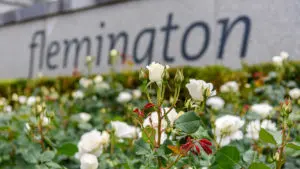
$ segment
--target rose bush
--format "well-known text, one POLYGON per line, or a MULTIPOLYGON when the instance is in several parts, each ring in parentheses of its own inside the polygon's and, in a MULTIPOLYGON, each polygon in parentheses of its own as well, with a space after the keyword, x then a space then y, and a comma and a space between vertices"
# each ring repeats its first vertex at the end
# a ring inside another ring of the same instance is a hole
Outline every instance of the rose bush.
MULTIPOLYGON (((77 84, 62 91, 63 85, 37 85, 32 89, 15 91, 6 97, 0 97, 0 168, 7 169, 13 168, 20 169, 55 169, 66 168, 75 169, 134 168, 159 168, 163 169, 174 168, 248 168, 253 169, 282 168, 291 169, 300 167, 300 136, 300 99, 299 95, 300 79, 300 74, 295 74, 298 65, 292 66, 288 59, 288 53, 281 53, 282 63, 275 59, 274 66, 264 73, 254 66, 245 68, 240 79, 236 76, 230 77, 221 84, 217 83, 220 76, 210 76, 206 79, 201 79, 195 74, 183 69, 177 69, 171 74, 172 68, 155 62, 140 71, 140 75, 132 73, 128 79, 140 79, 139 83, 131 88, 124 87, 116 77, 115 71, 106 77, 89 75, 78 77, 77 84)), ((210 75, 214 70, 221 74, 217 66, 213 69, 208 68, 206 73, 210 75)), ((86 65, 90 70, 93 59, 89 57, 86 65)), ((112 51, 113 56, 117 58, 118 52, 112 51)), ((222 70, 227 74, 232 74, 227 70, 222 70)))

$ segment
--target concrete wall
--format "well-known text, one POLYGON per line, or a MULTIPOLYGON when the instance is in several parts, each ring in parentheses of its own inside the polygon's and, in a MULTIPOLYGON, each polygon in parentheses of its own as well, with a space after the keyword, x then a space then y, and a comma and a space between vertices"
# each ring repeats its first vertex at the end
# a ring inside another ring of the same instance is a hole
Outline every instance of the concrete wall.
MULTIPOLYGON (((43 4, 12 13, 6 14, 6 20, 2 19, 2 28, 0 28, 0 78, 34 77, 39 71, 48 76, 70 75, 75 66, 83 71, 85 55, 91 55, 95 57, 95 64, 92 72, 99 73, 107 72, 111 66, 109 61, 108 54, 111 48, 115 48, 126 54, 126 60, 131 60, 136 63, 134 68, 139 68, 153 61, 158 61, 165 64, 174 65, 189 65, 200 66, 212 64, 222 64, 235 68, 240 67, 241 60, 251 63, 270 61, 272 56, 283 50, 287 51, 292 55, 292 59, 299 59, 299 42, 300 33, 298 29, 300 22, 299 14, 300 4, 299 0, 266 0, 262 1, 256 0, 145 0, 136 1, 88 0, 86 1, 67 1, 43 4)), ((126 66, 122 65, 120 59, 118 69, 123 70, 126 66)))

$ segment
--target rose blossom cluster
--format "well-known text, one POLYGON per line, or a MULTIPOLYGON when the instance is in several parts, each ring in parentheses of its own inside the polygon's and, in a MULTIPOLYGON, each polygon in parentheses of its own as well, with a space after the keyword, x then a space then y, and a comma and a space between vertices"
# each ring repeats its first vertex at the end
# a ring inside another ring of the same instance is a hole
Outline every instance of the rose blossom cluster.
POLYGON ((99 157, 102 153, 104 148, 105 148, 109 145, 110 137, 109 133, 105 131, 102 132, 102 133, 96 130, 92 130, 92 131, 86 133, 82 135, 79 142, 77 146, 79 151, 75 155, 76 158, 80 160, 81 164, 81 169, 97 169, 98 167, 98 162, 97 157, 99 157))

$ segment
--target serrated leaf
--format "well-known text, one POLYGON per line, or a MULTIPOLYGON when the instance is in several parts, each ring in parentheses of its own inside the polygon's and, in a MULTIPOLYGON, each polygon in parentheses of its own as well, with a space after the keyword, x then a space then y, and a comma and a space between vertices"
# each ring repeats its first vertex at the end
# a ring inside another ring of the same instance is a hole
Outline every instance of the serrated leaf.
POLYGON ((262 163, 252 163, 249 167, 249 169, 270 169, 268 166, 262 163))
POLYGON ((39 159, 41 162, 46 162, 50 161, 54 158, 55 154, 55 152, 51 151, 46 151, 42 153, 39 159))
POLYGON ((47 162, 46 164, 49 168, 54 169, 60 169, 61 168, 60 165, 54 162, 47 162))
POLYGON ((27 151, 22 153, 23 158, 26 162, 36 164, 34 163, 38 163, 38 160, 40 156, 40 152, 38 150, 34 149, 31 149, 27 151))
POLYGON ((145 155, 149 153, 151 153, 151 149, 149 144, 144 141, 143 139, 138 139, 140 140, 135 141, 135 150, 137 155, 145 155))
POLYGON ((143 129, 142 137, 144 140, 145 141, 148 143, 150 143, 153 147, 155 143, 155 140, 156 130, 152 128, 149 126, 147 126, 147 127, 143 129))
POLYGON ((200 117, 195 114, 197 113, 193 112, 186 112, 178 118, 175 122, 175 127, 188 134, 195 133, 198 129, 199 128, 201 123, 200 122, 200 117))
POLYGON ((259 133, 259 139, 264 142, 266 143, 270 143, 276 145, 277 143, 275 139, 272 134, 267 131, 266 130, 262 128, 259 133))
POLYGON ((300 144, 299 143, 291 142, 289 143, 287 143, 286 146, 287 147, 291 148, 295 150, 300 150, 300 144))
POLYGON ((59 154, 63 154, 69 156, 73 156, 77 151, 78 153, 78 149, 76 145, 72 143, 64 143, 62 146, 57 149, 59 154))

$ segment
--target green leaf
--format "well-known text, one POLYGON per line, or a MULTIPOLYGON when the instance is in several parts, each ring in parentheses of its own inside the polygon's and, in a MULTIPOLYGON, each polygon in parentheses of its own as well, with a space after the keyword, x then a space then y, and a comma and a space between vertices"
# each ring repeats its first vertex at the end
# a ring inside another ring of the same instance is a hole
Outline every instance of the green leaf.
POLYGON ((62 146, 57 149, 58 150, 58 154, 63 154, 69 156, 73 156, 77 151, 78 153, 78 149, 76 145, 72 143, 64 143, 62 146))
POLYGON ((294 141, 294 143, 290 142, 291 143, 287 143, 286 146, 287 147, 291 148, 295 150, 300 150, 300 144, 299 143, 295 143, 294 141))
POLYGON ((226 146, 222 148, 216 153, 216 158, 215 162, 216 168, 232 169, 240 160, 240 154, 237 148, 232 146, 226 146))
POLYGON ((206 130, 201 126, 200 125, 196 132, 195 132, 190 135, 194 138, 202 139, 203 138, 208 138, 209 136, 207 130, 206 130))
POLYGON ((61 168, 60 165, 54 162, 47 162, 46 164, 49 168, 54 169, 60 169, 61 168))
POLYGON ((51 151, 46 151, 42 153, 39 159, 41 162, 47 162, 52 160, 55 156, 55 152, 51 151))
POLYGON ((40 152, 36 149, 30 149, 27 151, 22 153, 23 158, 26 162, 36 164, 34 163, 38 163, 39 155, 40 157, 40 152))
POLYGON ((199 128, 201 123, 200 122, 200 117, 195 114, 197 113, 191 112, 186 112, 178 118, 175 122, 175 127, 188 134, 195 133, 198 129, 199 128))
POLYGON ((145 155, 151 153, 150 145, 146 143, 143 139, 138 139, 140 140, 135 141, 135 150, 137 155, 145 155))
POLYGON ((259 133, 259 139, 264 142, 266 143, 270 143, 276 145, 277 143, 272 134, 269 133, 269 132, 262 128, 259 133))
POLYGON ((150 127, 151 126, 146 126, 148 127, 144 128, 142 135, 142 137, 144 140, 145 141, 148 143, 150 143, 153 147, 154 145, 152 144, 155 144, 155 139, 156 131, 155 129, 150 127))
POLYGON ((258 156, 256 151, 250 150, 246 151, 243 155, 243 161, 247 162, 249 164, 253 162, 258 156))
POLYGON ((262 163, 252 163, 249 168, 250 169, 270 169, 268 166, 262 163))

